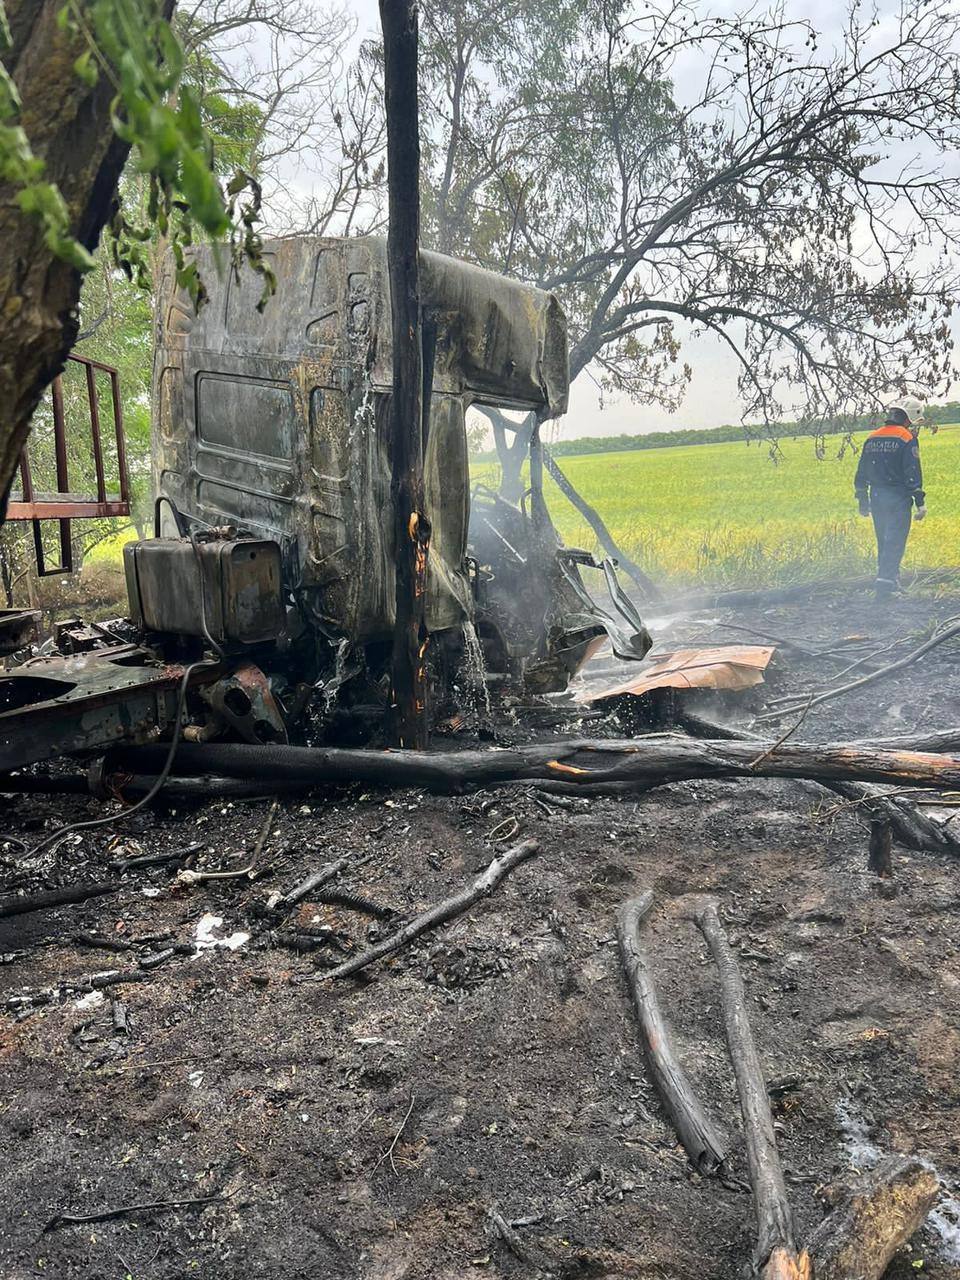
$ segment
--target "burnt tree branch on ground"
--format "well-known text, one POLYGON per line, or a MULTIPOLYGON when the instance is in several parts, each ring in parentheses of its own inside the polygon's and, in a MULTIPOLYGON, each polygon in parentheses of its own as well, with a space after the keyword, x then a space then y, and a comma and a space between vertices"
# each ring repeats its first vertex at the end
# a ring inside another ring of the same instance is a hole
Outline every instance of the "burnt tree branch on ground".
POLYGON ((640 943, 640 929, 653 904, 653 892, 647 891, 639 897, 625 901, 617 912, 617 933, 623 966, 640 1028, 645 1056, 654 1083, 668 1117, 694 1166, 702 1173, 714 1173, 721 1169, 726 1157, 723 1141, 704 1111, 695 1091, 674 1052, 672 1038, 660 1008, 649 963, 640 943))
MULTIPOLYGON (((815 783, 850 801, 869 823, 878 816, 887 820, 896 839, 905 847, 921 851, 960 854, 960 842, 951 832, 899 796, 890 795, 876 787, 857 782, 828 781, 818 778, 815 783)), ((927 750, 938 752, 960 746, 960 730, 945 730, 920 739, 901 738, 862 740, 849 744, 862 749, 927 750)), ((761 741, 753 735, 701 720, 684 712, 679 718, 683 726, 696 736, 711 738, 715 735, 725 740, 761 741)))
POLYGON ((750 1180, 756 1206, 758 1237, 754 1260, 756 1272, 766 1280, 801 1280, 811 1274, 807 1253, 797 1253, 792 1215, 779 1156, 764 1075, 753 1037, 746 1006, 746 997, 739 968, 721 924, 715 902, 705 902, 696 913, 696 921, 709 946, 719 973, 726 1039, 735 1075, 744 1127, 750 1180))
POLYGON ((347 977, 396 952, 422 935, 463 913, 480 900, 490 895, 514 868, 541 850, 537 840, 525 840, 496 858, 488 866, 474 881, 453 895, 433 905, 410 921, 395 934, 331 970, 306 978, 302 981, 325 981, 347 977))
POLYGON ((815 1280, 881 1280, 896 1252, 919 1229, 937 1198, 939 1181, 932 1166, 915 1156, 892 1156, 884 1160, 874 1171, 857 1179, 838 1206, 813 1233, 808 1241, 808 1250, 813 1260, 815 1280))
POLYGON ((948 620, 952 625, 944 624, 925 642, 903 657, 843 685, 827 690, 806 700, 799 699, 794 703, 765 713, 758 717, 758 721, 778 719, 796 712, 804 706, 811 708, 892 675, 926 655, 930 651, 960 634, 960 622, 948 620))

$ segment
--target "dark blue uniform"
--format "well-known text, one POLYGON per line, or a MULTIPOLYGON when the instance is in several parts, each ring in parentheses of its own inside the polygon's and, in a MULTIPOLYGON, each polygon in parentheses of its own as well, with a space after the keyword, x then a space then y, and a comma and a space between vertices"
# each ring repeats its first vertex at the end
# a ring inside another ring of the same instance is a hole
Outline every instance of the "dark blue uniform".
POLYGON ((923 507, 925 499, 917 439, 907 427, 888 423, 871 434, 864 443, 855 477, 855 492, 862 509, 867 503, 873 519, 878 549, 877 587, 880 593, 888 593, 897 585, 900 566, 910 529, 912 506, 923 507))

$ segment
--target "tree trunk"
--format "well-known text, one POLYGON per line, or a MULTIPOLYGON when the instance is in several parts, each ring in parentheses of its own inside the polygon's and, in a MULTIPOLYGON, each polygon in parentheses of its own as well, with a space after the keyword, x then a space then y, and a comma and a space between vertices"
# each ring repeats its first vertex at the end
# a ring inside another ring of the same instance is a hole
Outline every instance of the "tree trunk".
POLYGON ((428 639, 426 627, 426 569, 431 529, 424 510, 423 441, 423 357, 419 273, 419 169, 420 163, 417 78, 418 22, 414 0, 379 0, 385 56, 389 223, 387 251, 391 299, 393 347, 393 388, 391 404, 391 488, 395 525, 396 613, 392 661, 392 700, 396 715, 399 745, 422 750, 427 744, 425 656, 428 639))
POLYGON ((873 1172, 858 1179, 838 1206, 807 1241, 816 1280, 846 1280, 853 1275, 860 1280, 881 1280, 896 1252, 919 1228, 937 1199, 939 1181, 934 1169, 916 1156, 894 1156, 886 1159, 873 1172))
MULTIPOLYGON (((566 740, 504 749, 448 752, 388 751, 208 743, 200 745, 181 743, 174 761, 174 773, 184 775, 211 773, 227 776, 258 778, 268 790, 270 781, 359 782, 454 793, 517 780, 559 782, 582 794, 613 784, 642 789, 692 778, 781 777, 847 781, 852 780, 943 789, 960 789, 960 757, 927 753, 871 750, 837 744, 766 743, 762 741, 694 740, 670 735, 652 735, 644 738, 619 740, 566 740)), ((166 746, 118 749, 109 757, 108 768, 123 768, 138 774, 158 774, 167 752, 166 746)))
MULTIPOLYGON (((6 0, 13 44, 2 60, 18 88, 22 102, 20 121, 36 157, 44 163, 43 180, 57 184, 68 208, 72 235, 92 252, 112 209, 118 179, 130 148, 115 135, 111 122, 111 103, 116 92, 110 76, 102 74, 92 88, 76 75, 73 64, 86 48, 83 37, 61 29, 57 20, 62 0, 6 0)), ((33 413, 47 384, 60 372, 77 335, 81 273, 52 255, 39 222, 21 213, 9 184, 0 183, 0 343, 0 491, 4 504, 33 413)), ((168 0, 165 16, 172 14, 173 2, 168 0)))

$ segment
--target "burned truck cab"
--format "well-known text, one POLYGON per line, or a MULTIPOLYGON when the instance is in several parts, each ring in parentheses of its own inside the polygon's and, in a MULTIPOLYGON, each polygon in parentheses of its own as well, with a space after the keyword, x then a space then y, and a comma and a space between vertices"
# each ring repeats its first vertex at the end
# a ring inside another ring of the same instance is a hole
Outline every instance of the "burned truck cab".
MULTIPOLYGON (((259 309, 262 279, 251 271, 219 271, 212 249, 198 251, 198 264, 210 297, 199 313, 166 266, 159 288, 154 388, 154 463, 156 492, 164 498, 160 531, 171 543, 186 530, 230 529, 280 547, 282 591, 294 628, 304 627, 332 647, 385 648, 393 626, 395 586, 390 458, 391 324, 385 241, 366 237, 350 239, 293 238, 267 243, 264 254, 277 280, 277 294, 259 309)), ((441 255, 421 254, 425 387, 424 457, 426 510, 433 526, 427 588, 427 626, 437 636, 479 623, 488 663, 522 677, 527 667, 543 687, 560 687, 604 628, 570 584, 577 565, 564 561, 540 491, 532 493, 528 512, 478 494, 482 519, 471 524, 470 476, 465 419, 473 404, 531 412, 541 420, 565 411, 568 387, 566 325, 555 296, 441 255)), ((164 617, 163 588, 153 585, 151 610, 140 597, 154 578, 141 543, 127 551, 133 611, 157 631, 183 630, 182 612, 164 617)))
MULTIPOLYGON (((0 772, 65 753, 83 756, 172 736, 199 743, 227 734, 251 742, 286 742, 293 730, 305 738, 343 741, 336 718, 349 734, 381 732, 389 696, 389 659, 395 600, 390 421, 392 341, 385 245, 382 240, 299 238, 264 246, 278 289, 262 309, 260 276, 226 269, 212 247, 196 252, 208 299, 198 311, 167 263, 158 282, 153 415, 155 534, 123 549, 131 618, 114 628, 74 626, 0 680, 0 772)), ((543 449, 534 430, 529 459, 530 488, 518 506, 471 482, 465 422, 470 407, 487 405, 534 415, 538 423, 565 410, 568 386, 565 320, 554 296, 442 256, 422 253, 425 505, 432 527, 426 602, 434 718, 451 726, 482 725, 491 686, 545 693, 563 689, 584 658, 608 636, 621 657, 643 657, 651 641, 609 563, 561 546, 543 500, 543 449), (599 609, 583 585, 584 566, 601 569, 614 608, 599 609)))

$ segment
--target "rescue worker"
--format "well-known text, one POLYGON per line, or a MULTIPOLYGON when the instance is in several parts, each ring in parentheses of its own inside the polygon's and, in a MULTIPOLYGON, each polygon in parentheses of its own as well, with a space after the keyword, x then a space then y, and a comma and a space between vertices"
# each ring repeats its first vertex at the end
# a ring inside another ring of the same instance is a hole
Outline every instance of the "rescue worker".
POLYGON ((872 516, 877 540, 878 557, 876 587, 876 599, 883 600, 899 589, 899 571, 910 529, 912 507, 914 520, 922 520, 926 514, 925 499, 917 438, 922 420, 923 403, 914 397, 906 396, 891 403, 886 410, 884 425, 871 433, 863 445, 855 477, 855 491, 861 516, 872 516))

